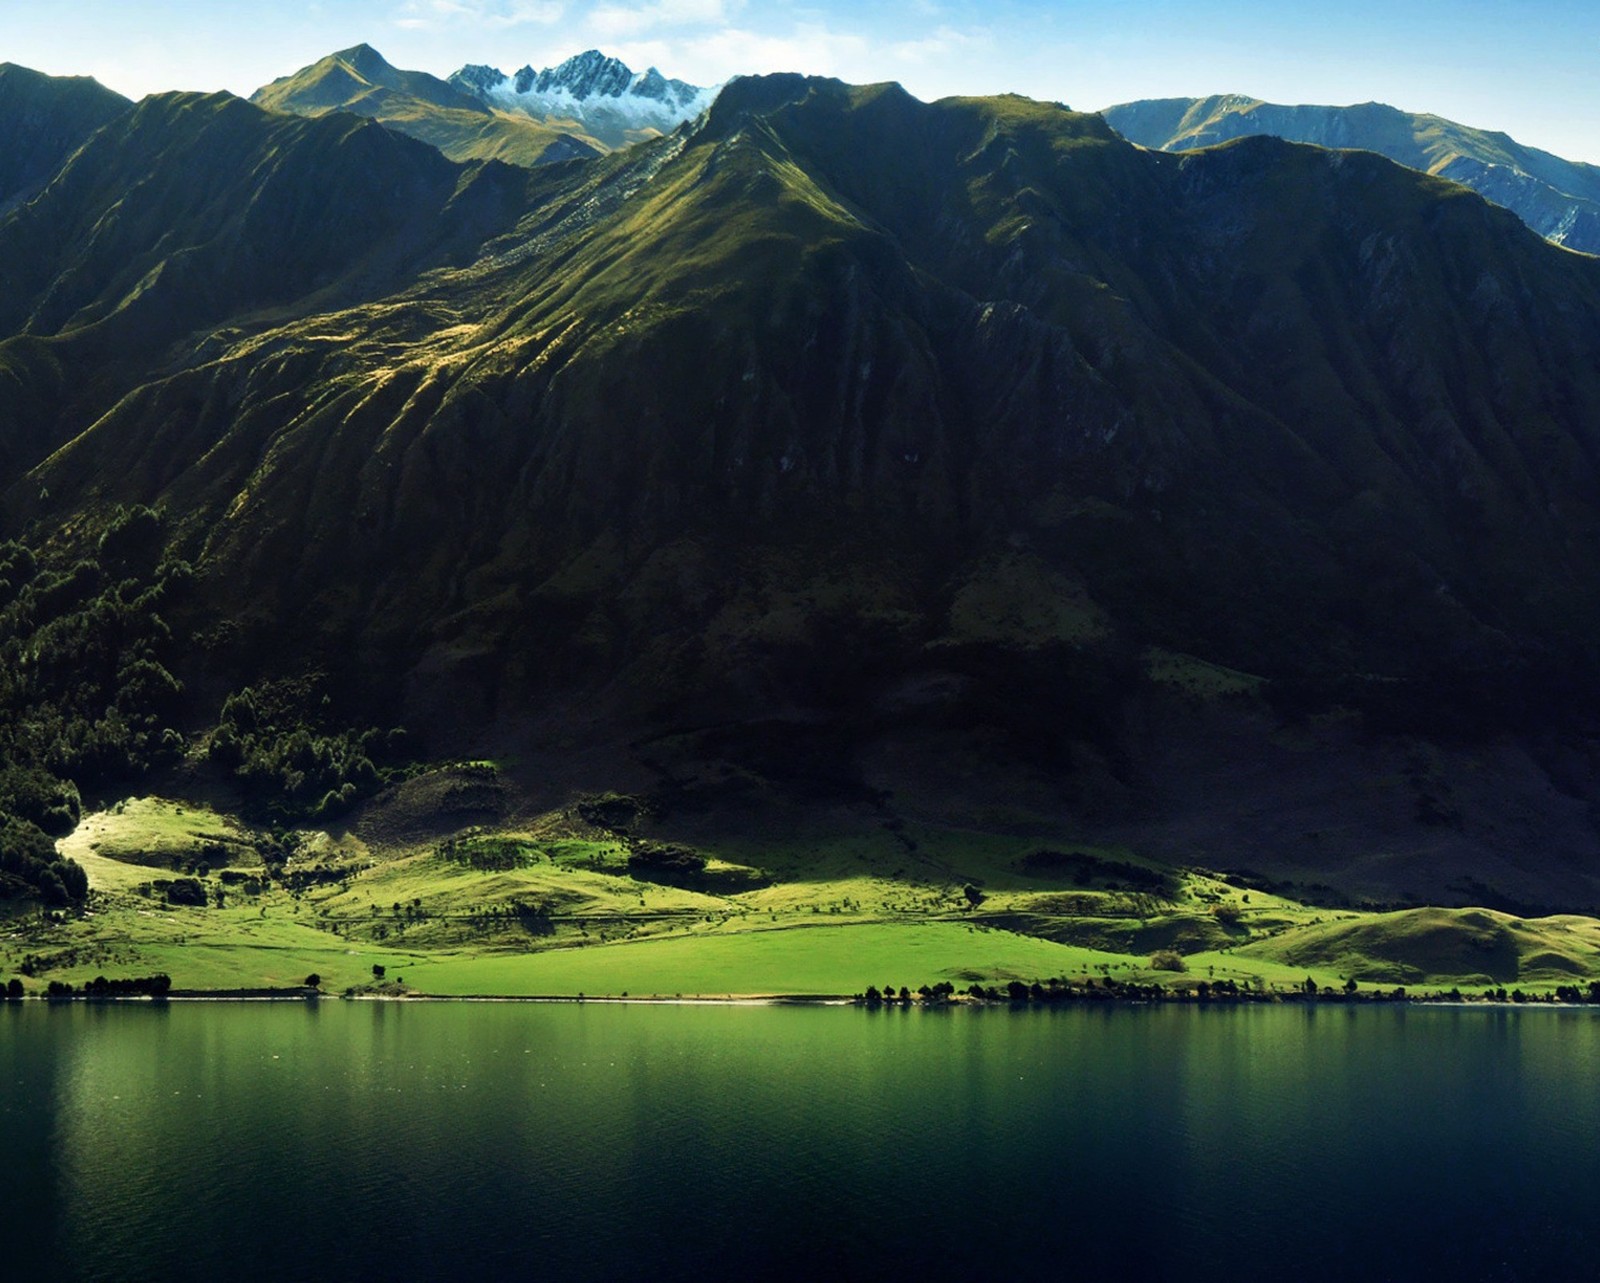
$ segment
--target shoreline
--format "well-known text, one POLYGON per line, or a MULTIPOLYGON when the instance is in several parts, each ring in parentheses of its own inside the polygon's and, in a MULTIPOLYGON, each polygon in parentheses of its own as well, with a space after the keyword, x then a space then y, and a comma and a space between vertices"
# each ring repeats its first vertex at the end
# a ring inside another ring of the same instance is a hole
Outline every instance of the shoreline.
POLYGON ((178 991, 160 995, 33 994, 0 1001, 4 1007, 40 1003, 48 1006, 192 1003, 344 1003, 440 1004, 444 1003, 710 1007, 853 1007, 869 1010, 933 1011, 1002 1009, 1013 1011, 1041 1011, 1061 1008, 1172 1007, 1191 1009, 1229 1009, 1279 1006, 1311 1008, 1416 1007, 1503 1010, 1542 1009, 1575 1011, 1600 1008, 1600 1003, 1563 1001, 1540 994, 1523 1001, 1418 995, 1345 998, 1315 998, 1278 992, 1249 998, 1195 999, 1110 996, 1090 998, 1080 996, 1049 1001, 959 996, 936 1002, 869 1001, 858 995, 822 994, 675 995, 629 995, 360 993, 332 994, 318 990, 242 990, 178 991))

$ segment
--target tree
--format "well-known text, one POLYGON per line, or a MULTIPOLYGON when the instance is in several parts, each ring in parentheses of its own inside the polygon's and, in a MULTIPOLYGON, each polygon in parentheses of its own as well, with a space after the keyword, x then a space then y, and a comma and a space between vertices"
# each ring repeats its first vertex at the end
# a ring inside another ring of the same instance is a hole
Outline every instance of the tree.
POLYGON ((39 876, 37 884, 41 899, 46 906, 59 907, 70 903, 68 893, 54 866, 46 869, 39 876))
POLYGON ((380 964, 373 964, 371 970, 374 980, 384 980, 386 973, 386 968, 380 964))
POLYGON ((8 982, 6 995, 8 1000, 13 1001, 19 1001, 24 995, 24 988, 20 979, 13 978, 8 982))
POLYGON ((88 881, 86 872, 76 861, 69 858, 63 860, 52 866, 57 873, 70 898, 76 902, 81 902, 88 897, 88 881))
POLYGON ((314 972, 306 976, 304 983, 305 987, 310 988, 320 988, 322 981, 320 974, 314 972))

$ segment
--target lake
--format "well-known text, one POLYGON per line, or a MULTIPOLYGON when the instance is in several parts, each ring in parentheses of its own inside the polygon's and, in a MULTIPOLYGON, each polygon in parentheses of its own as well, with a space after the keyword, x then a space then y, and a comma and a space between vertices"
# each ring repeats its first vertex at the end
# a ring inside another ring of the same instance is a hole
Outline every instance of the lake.
POLYGON ((1283 1007, 937 1011, 577 1004, 322 1003, 12 1006, 0 1010, 0 1211, 7 1278, 38 1280, 701 1279, 705 1278, 1504 1279, 1590 1276, 1597 1256, 1591 1194, 1600 1184, 1600 1014, 1582 1010, 1283 1007))

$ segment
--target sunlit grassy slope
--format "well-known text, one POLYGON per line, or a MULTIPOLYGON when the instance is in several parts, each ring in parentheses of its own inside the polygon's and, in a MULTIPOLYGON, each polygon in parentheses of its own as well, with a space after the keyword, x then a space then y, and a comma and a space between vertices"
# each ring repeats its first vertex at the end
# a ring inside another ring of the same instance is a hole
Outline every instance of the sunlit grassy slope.
POLYGON ((382 982, 410 993, 440 995, 727 996, 858 993, 870 985, 983 984, 1106 976, 1184 986, 1229 979, 1249 988, 1297 988, 1309 977, 1319 985, 1548 988, 1600 978, 1600 922, 1574 915, 1528 921, 1484 910, 1419 909, 1380 913, 1322 909, 1235 885, 1203 870, 1163 871, 1132 852, 926 826, 836 828, 820 822, 782 840, 744 834, 695 846, 705 870, 675 886, 630 863, 638 838, 585 820, 582 806, 533 817, 523 825, 383 844, 350 832, 265 833, 196 805, 140 797, 87 816, 62 848, 86 865, 94 891, 87 914, 48 923, 16 916, 0 948, 0 970, 29 973, 27 984, 166 972, 180 990, 295 986, 315 972, 330 992, 382 982), (205 906, 170 902, 178 882, 203 889, 205 906))

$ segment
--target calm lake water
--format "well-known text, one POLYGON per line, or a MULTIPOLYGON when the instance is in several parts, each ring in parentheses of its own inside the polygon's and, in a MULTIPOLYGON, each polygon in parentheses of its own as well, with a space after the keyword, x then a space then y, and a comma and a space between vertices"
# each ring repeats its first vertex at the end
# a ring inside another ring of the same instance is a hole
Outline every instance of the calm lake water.
POLYGON ((0 1252, 8 1279, 295 1280, 738 1278, 1472 1279, 1592 1277, 1597 1255, 1593 1194, 1600 1185, 1600 1013, 1445 1009, 1151 1008, 1033 1012, 325 1002, 321 1005, 223 1004, 0 1009, 0 1252))

